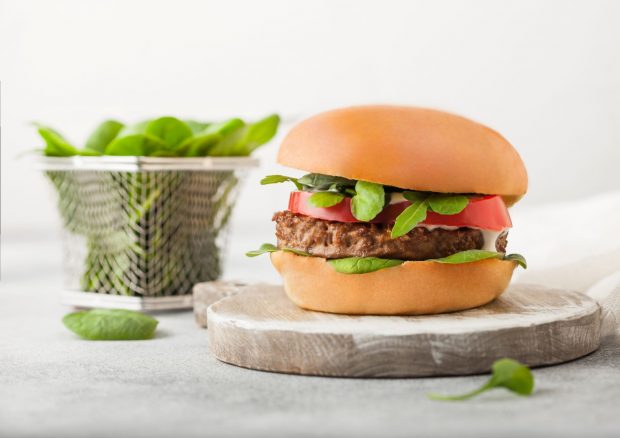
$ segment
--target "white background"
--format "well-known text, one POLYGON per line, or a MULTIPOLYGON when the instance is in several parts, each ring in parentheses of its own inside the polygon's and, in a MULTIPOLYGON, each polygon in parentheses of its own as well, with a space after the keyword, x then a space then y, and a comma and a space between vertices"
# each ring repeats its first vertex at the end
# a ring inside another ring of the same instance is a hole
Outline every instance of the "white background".
MULTIPOLYGON (((329 108, 361 103, 397 103, 442 108, 479 120, 503 133, 522 154, 530 174, 530 193, 520 205, 525 206, 583 197, 620 188, 617 169, 620 158, 620 7, 619 1, 225 1, 0 1, 0 78, 2 82, 2 232, 4 241, 41 240, 57 235, 58 224, 52 191, 26 158, 16 159, 17 154, 42 145, 29 121, 40 121, 55 127, 78 144, 102 118, 112 117, 129 122, 164 114, 203 119, 217 119, 240 115, 251 119, 277 111, 289 122, 329 108)), ((261 175, 280 170, 273 163, 277 147, 277 140, 258 153, 264 165, 248 181, 234 217, 234 250, 272 240, 271 213, 285 207, 287 187, 262 188, 256 183, 261 175)))

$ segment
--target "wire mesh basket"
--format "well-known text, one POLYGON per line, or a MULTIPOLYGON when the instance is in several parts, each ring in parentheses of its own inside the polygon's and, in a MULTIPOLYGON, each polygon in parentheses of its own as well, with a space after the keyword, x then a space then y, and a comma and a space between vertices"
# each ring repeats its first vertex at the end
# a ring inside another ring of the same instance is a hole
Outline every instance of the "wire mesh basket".
POLYGON ((66 302, 73 305, 163 309, 191 306, 191 291, 195 283, 217 279, 221 276, 230 219, 241 183, 249 168, 257 166, 257 161, 250 158, 159 158, 137 157, 73 157, 69 158, 43 158, 37 163, 55 188, 58 196, 58 209, 63 222, 63 232, 66 302))

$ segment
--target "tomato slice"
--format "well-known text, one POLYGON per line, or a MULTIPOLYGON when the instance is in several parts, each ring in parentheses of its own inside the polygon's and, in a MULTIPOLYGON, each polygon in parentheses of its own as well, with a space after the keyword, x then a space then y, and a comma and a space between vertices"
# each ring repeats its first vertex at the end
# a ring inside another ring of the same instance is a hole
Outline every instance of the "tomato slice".
MULTIPOLYGON (((428 211, 426 219, 421 223, 428 225, 437 225, 459 227, 469 227, 499 231, 513 226, 507 209, 501 197, 496 195, 491 195, 471 198, 469 203, 463 211, 454 215, 442 215, 428 211)), ((351 198, 346 198, 340 203, 332 207, 322 208, 310 206, 307 202, 312 193, 300 191, 295 191, 290 194, 288 207, 290 211, 319 219, 342 222, 360 222, 351 214, 351 198)), ((393 223, 398 215, 411 203, 405 201, 386 206, 382 211, 371 223, 393 223)))

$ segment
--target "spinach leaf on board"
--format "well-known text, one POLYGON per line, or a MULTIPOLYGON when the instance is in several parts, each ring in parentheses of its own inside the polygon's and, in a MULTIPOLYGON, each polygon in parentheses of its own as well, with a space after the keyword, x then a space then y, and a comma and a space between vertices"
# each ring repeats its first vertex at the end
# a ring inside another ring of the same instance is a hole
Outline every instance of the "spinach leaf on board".
POLYGON ((166 116, 151 121, 146 125, 145 134, 158 138, 171 149, 173 149, 180 145, 183 141, 193 136, 191 128, 184 122, 174 117, 166 116))
POLYGON ((63 318, 63 322, 66 327, 84 339, 93 340, 143 340, 152 338, 158 323, 156 319, 141 313, 127 310, 117 309, 94 309, 92 310, 75 312, 67 315, 63 318))
POLYGON ((428 394, 428 397, 434 400, 451 401, 461 401, 466 400, 489 390, 496 388, 504 388, 517 394, 523 396, 528 396, 534 391, 534 379, 533 375, 528 367, 515 360, 507 358, 503 358, 494 362, 492 366, 492 376, 486 383, 479 388, 470 392, 464 394, 452 396, 448 396, 436 394, 428 394))
POLYGON ((117 136, 124 126, 122 123, 114 120, 106 120, 99 125, 92 133, 87 140, 85 144, 84 150, 92 151, 100 155, 103 154, 106 148, 117 136))
POLYGON ((343 201, 345 196, 343 194, 331 192, 315 192, 308 198, 308 202, 311 206, 316 207, 326 208, 331 207, 338 204, 343 201))
POLYGON ((391 259, 385 259, 373 257, 347 257, 349 258, 333 259, 327 261, 337 272, 345 274, 361 274, 368 273, 400 265, 405 262, 403 260, 391 259))
POLYGON ((375 218, 383 209, 386 203, 385 193, 382 185, 374 183, 358 180, 355 186, 355 192, 356 192, 351 201, 351 211, 354 217, 359 220, 368 222, 375 218))

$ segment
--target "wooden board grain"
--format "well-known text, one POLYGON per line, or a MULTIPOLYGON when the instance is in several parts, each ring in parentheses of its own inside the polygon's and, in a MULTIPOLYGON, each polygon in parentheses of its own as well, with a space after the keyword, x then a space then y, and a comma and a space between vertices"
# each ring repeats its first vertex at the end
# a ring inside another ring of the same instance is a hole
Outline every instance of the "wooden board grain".
POLYGON ((239 366, 261 370, 311 375, 365 377, 405 377, 443 375, 461 375, 487 372, 495 359, 509 356, 531 366, 554 364, 581 357, 597 349, 600 342, 600 307, 595 301, 580 293, 531 285, 514 285, 500 298, 486 306, 466 311, 440 315, 395 317, 336 315, 302 310, 289 301, 280 286, 257 285, 244 287, 242 292, 212 304, 207 311, 209 326, 208 333, 211 351, 219 360, 239 366))

